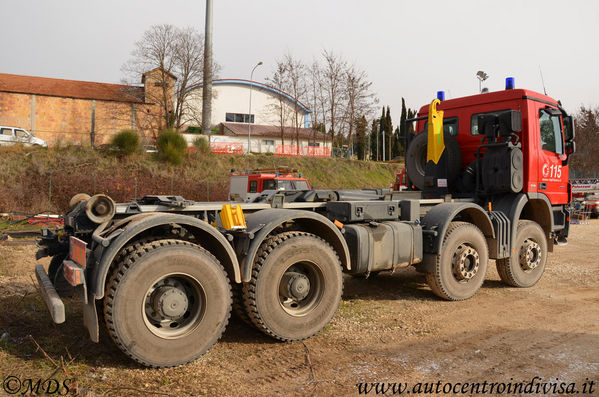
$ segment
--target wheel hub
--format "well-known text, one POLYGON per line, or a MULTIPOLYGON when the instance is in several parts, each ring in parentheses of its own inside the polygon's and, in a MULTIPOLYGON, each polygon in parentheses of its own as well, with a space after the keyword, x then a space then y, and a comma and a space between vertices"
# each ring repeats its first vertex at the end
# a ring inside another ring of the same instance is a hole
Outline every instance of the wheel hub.
POLYGON ((158 316, 165 319, 176 320, 184 316, 184 315, 188 309, 189 302, 185 292, 178 288, 173 286, 161 286, 153 293, 152 305, 154 312, 158 314, 158 316))
POLYGON ((536 268, 540 264, 541 260, 541 248, 539 244, 534 241, 526 239, 522 246, 520 252, 520 264, 524 270, 532 270, 536 268))
POLYGON ((479 268, 480 261, 478 252, 473 247, 462 245, 457 250, 453 258, 453 267, 454 273, 459 280, 469 280, 475 276, 479 268))
POLYGON ((296 301, 300 301, 306 298, 310 291, 310 282, 307 276, 301 273, 295 272, 286 272, 283 276, 280 286, 280 294, 287 298, 292 299, 296 301))

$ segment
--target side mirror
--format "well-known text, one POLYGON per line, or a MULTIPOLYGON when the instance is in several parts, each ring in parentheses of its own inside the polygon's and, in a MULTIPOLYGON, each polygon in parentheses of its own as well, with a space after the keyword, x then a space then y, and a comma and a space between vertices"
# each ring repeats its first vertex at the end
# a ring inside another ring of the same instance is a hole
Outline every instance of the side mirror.
POLYGON ((522 131, 522 120, 520 111, 512 110, 508 110, 498 114, 499 124, 499 132, 501 136, 507 136, 513 133, 522 131))
MULTIPOLYGON (((571 142, 574 140, 575 136, 574 122, 571 116, 565 116, 563 118, 564 136, 565 142, 571 142)), ((566 144, 566 148, 567 150, 567 146, 566 144)))
POLYGON ((479 134, 483 135, 490 139, 495 137, 495 126, 497 122, 497 117, 492 114, 482 114, 484 115, 479 115, 477 119, 478 129, 479 134))
POLYGON ((497 138, 496 133, 498 132, 500 136, 505 137, 522 130, 522 120, 520 111, 511 110, 495 113, 479 115, 477 120, 479 133, 484 135, 488 138, 497 138))
POLYGON ((576 144, 575 142, 571 140, 572 141, 566 141, 565 146, 565 151, 568 156, 569 156, 576 152, 576 144))

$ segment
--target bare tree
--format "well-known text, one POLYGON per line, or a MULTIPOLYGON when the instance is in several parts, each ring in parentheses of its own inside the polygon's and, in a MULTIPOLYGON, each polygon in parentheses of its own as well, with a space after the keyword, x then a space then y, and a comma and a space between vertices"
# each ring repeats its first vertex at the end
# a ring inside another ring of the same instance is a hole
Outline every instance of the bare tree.
POLYGON ((596 160, 596 155, 599 150, 599 108, 589 108, 582 106, 574 116, 576 135, 576 147, 577 151, 572 158, 571 164, 571 173, 573 177, 597 177, 599 174, 599 166, 596 160))
POLYGON ((306 72, 306 66, 299 60, 294 58, 289 54, 285 54, 283 61, 286 72, 287 85, 289 88, 289 92, 294 99, 293 104, 292 125, 295 131, 296 138, 297 152, 298 156, 300 146, 299 133, 302 123, 302 113, 299 101, 301 101, 307 93, 306 72))
POLYGON ((187 100, 196 95, 197 91, 189 87, 198 86, 203 82, 203 62, 204 52, 203 37, 192 28, 179 29, 179 31, 174 55, 175 61, 174 74, 178 77, 175 95, 176 99, 174 114, 174 127, 178 129, 191 119, 197 121, 197 116, 187 100))
POLYGON ((160 106, 163 119, 165 126, 169 127, 173 124, 170 117, 172 106, 172 99, 169 90, 169 80, 174 76, 176 44, 178 34, 177 30, 173 25, 155 25, 143 33, 142 39, 135 43, 135 47, 131 54, 132 58, 123 66, 122 70, 134 77, 139 81, 139 76, 143 76, 147 72, 156 70, 156 84, 160 89, 152 92, 151 98, 146 92, 146 102, 154 102, 160 106))
POLYGON ((289 119, 289 108, 286 104, 287 99, 283 93, 287 90, 288 86, 287 75, 287 66, 284 62, 278 61, 276 63, 276 68, 272 76, 266 78, 267 82, 278 92, 275 95, 275 102, 268 105, 272 112, 272 113, 276 115, 276 124, 279 126, 281 135, 281 145, 285 145, 284 140, 285 127, 289 119))
MULTIPOLYGON (((190 88, 201 85, 203 77, 203 59, 204 53, 203 36, 192 28, 178 28, 172 25, 154 25, 144 33, 141 39, 135 43, 135 47, 131 54, 131 59, 123 65, 122 69, 130 78, 139 81, 139 77, 153 70, 152 76, 154 87, 160 87, 155 90, 146 90, 146 102, 152 102, 160 106, 164 127, 178 129, 191 120, 198 121, 197 113, 189 106, 190 99, 197 93, 190 88)), ((219 69, 219 65, 215 63, 213 68, 215 75, 219 69)))
POLYGON ((316 60, 308 67, 301 61, 288 54, 284 56, 282 60, 277 61, 275 71, 267 80, 273 87, 280 91, 287 92, 297 101, 292 101, 290 110, 289 100, 285 94, 278 95, 276 103, 271 106, 277 117, 276 123, 281 127, 281 138, 283 142, 284 126, 291 126, 295 131, 295 141, 300 145, 299 133, 301 126, 301 105, 298 101, 307 103, 312 110, 312 128, 329 134, 331 141, 334 145, 351 145, 357 122, 362 116, 369 118, 373 116, 374 105, 379 102, 372 90, 372 85, 366 73, 354 65, 350 65, 344 60, 331 51, 323 50, 321 61, 316 60))
POLYGON ((344 118, 347 124, 347 141, 350 148, 352 145, 354 131, 358 120, 364 116, 371 117, 373 113, 374 105, 379 102, 375 95, 371 90, 372 83, 368 79, 366 72, 359 70, 354 64, 346 69, 345 76, 345 85, 344 83, 345 93, 343 96, 346 100, 346 109, 344 118))
POLYGON ((327 100, 327 93, 323 84, 323 77, 322 68, 318 61, 314 60, 311 67, 309 69, 309 77, 310 81, 309 86, 311 91, 309 97, 309 102, 312 110, 313 110, 311 122, 313 130, 318 130, 322 129, 326 134, 326 127, 328 123, 327 112, 328 107, 327 100))
POLYGON ((328 113, 330 125, 330 132, 332 143, 334 144, 338 126, 337 122, 341 115, 344 90, 345 72, 347 68, 347 63, 331 51, 323 50, 322 55, 324 59, 324 64, 322 68, 322 81, 326 90, 328 106, 328 113))

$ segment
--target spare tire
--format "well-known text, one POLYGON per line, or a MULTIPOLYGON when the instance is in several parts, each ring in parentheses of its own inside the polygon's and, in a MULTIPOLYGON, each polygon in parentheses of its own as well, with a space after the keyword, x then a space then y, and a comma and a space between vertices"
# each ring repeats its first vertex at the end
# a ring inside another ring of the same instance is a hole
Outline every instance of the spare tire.
MULTIPOLYGON (((413 138, 408 147, 406 158, 406 170, 411 183, 420 190, 424 190, 425 185, 424 180, 426 166, 427 152, 427 144, 428 136, 426 132, 422 131, 413 138)), ((444 131, 444 139, 447 162, 448 185, 450 190, 453 183, 459 175, 461 167, 461 151, 458 143, 455 137, 444 131)))

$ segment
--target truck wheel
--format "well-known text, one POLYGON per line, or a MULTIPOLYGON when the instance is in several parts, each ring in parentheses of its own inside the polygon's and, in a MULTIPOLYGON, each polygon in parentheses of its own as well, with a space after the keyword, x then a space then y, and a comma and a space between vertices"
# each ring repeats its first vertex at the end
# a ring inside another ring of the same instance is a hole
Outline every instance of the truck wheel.
MULTIPOLYGON (((426 131, 422 131, 413 138, 409 145, 406 156, 406 170, 411 183, 415 185, 420 190, 424 190, 425 186, 424 179, 425 175, 427 152, 427 146, 428 136, 426 131)), ((444 132, 444 141, 446 150, 448 183, 450 187, 460 173, 461 165, 461 151, 458 143, 456 139, 448 133, 444 132)))
POLYGON ((472 224, 464 222, 452 222, 445 235, 440 253, 435 255, 434 272, 426 275, 427 283, 435 294, 444 299, 453 301, 469 299, 479 290, 483 283, 486 275, 489 257, 487 243, 480 229, 472 224))
POLYGON ((241 320, 245 323, 253 327, 255 327, 251 320, 247 312, 243 303, 243 288, 242 284, 234 283, 232 287, 232 303, 233 313, 241 320))
POLYGON ((547 254, 547 242, 543 231, 539 224, 535 222, 527 220, 520 220, 518 224, 514 248, 515 250, 509 258, 495 260, 498 272, 502 281, 507 284, 514 287, 530 287, 535 285, 539 281, 543 274, 546 266, 547 254))
POLYGON ((243 297, 246 310, 253 324, 264 333, 282 341, 289 341, 305 339, 314 335, 327 325, 338 308, 342 295, 343 285, 340 260, 332 247, 319 237, 308 233, 295 231, 281 233, 266 240, 259 249, 252 273, 251 281, 243 285, 243 297))
POLYGON ((65 279, 63 271, 63 265, 62 263, 66 256, 65 254, 58 254, 52 258, 48 268, 48 275, 53 284, 56 291, 62 297, 71 297, 74 293, 74 287, 70 285, 68 281, 65 279))
POLYGON ((133 359, 146 366, 159 367, 172 367, 192 361, 208 350, 221 336, 229 320, 231 305, 231 289, 226 273, 216 258, 200 246, 181 240, 167 239, 150 242, 142 246, 118 263, 107 284, 104 302, 104 315, 109 334, 120 349, 133 359))

